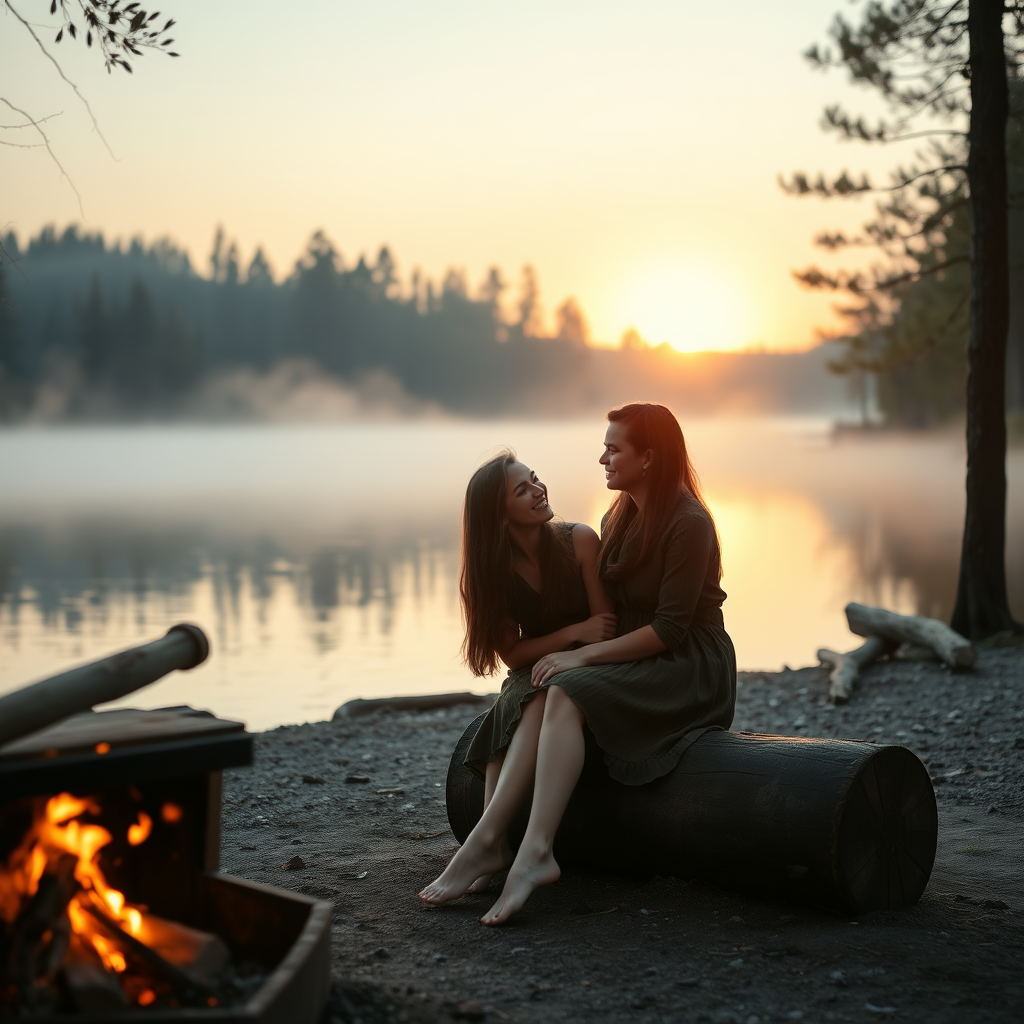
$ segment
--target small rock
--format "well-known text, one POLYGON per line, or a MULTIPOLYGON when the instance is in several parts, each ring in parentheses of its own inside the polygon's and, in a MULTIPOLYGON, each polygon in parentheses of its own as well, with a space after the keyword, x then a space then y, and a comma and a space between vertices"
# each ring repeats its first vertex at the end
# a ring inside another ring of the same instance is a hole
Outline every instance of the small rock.
POLYGON ((368 776, 358 775, 347 775, 344 781, 349 784, 365 784, 370 782, 370 778, 368 776))
POLYGON ((645 973, 648 975, 658 975, 658 967, 652 966, 646 969, 645 973))
POLYGON ((996 814, 1000 812, 997 806, 993 804, 987 808, 987 814, 996 814))
POLYGON ((896 1007, 890 1006, 877 1006, 869 1002, 864 1004, 864 1009, 869 1012, 872 1013, 886 1016, 895 1014, 897 1011, 896 1007))
POLYGON ((330 759, 330 763, 334 764, 338 766, 347 766, 349 763, 349 758, 336 758, 330 759))
POLYGON ((300 856, 296 855, 284 864, 282 866, 284 869, 293 870, 303 869, 307 866, 300 856))
POLYGON ((1024 748, 1024 736, 1017 736, 1014 741, 1013 748, 1019 750, 1024 748))
POLYGON ((735 968, 741 967, 744 963, 744 960, 741 956, 730 961, 729 964, 730 967, 735 968))
POLYGON ((729 918, 729 923, 744 924, 744 919, 738 915, 734 915, 729 918))
POLYGON ((365 879, 368 875, 368 871, 364 871, 353 876, 356 880, 360 880, 365 879))
POLYGON ((680 987, 695 987, 699 984, 700 979, 697 975, 676 980, 676 985, 680 987))
POLYGON ((982 909, 997 910, 1006 910, 1010 909, 1008 904, 1001 900, 986 899, 981 903, 982 909))
POLYGON ((298 839, 294 839, 292 840, 291 841, 291 845, 301 845, 302 841, 302 840, 298 839))
POLYGON ((787 1015, 788 1019, 793 1020, 802 1020, 804 1016, 803 1011, 799 1010, 792 1010, 787 1015))
POLYGON ((324 784, 325 782, 323 777, 305 774, 301 777, 304 784, 324 784))
POLYGON ((432 959, 437 962, 442 962, 446 960, 446 958, 443 954, 439 953, 432 954, 432 959))
POLYGON ((476 1021, 483 1020, 485 1016, 485 1012, 481 1003, 475 1000, 466 1000, 455 1007, 452 1011, 452 1016, 457 1019, 476 1021))
POLYGON ((374 951, 373 956, 378 959, 389 959, 390 954, 387 948, 383 947, 380 947, 374 951))

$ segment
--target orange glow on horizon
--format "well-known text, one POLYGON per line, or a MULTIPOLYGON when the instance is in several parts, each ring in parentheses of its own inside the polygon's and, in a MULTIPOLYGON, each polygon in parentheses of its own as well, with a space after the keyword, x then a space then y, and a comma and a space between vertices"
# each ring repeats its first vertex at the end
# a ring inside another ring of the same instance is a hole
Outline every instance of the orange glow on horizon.
POLYGON ((675 259, 638 272, 629 280, 624 281, 615 305, 619 318, 632 323, 647 345, 656 346, 666 342, 677 351, 687 353, 712 350, 729 351, 750 348, 754 337, 753 318, 749 300, 741 282, 734 279, 728 268, 692 259, 675 259))

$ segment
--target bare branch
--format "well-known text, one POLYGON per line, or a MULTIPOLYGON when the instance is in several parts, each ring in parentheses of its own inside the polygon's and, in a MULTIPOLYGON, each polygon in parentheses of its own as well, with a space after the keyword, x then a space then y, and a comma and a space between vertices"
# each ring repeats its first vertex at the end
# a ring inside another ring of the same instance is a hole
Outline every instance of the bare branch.
POLYGON ((31 123, 42 138, 47 151, 65 179, 76 195, 81 216, 85 219, 84 209, 81 196, 71 177, 66 172, 50 145, 48 137, 40 126, 27 112, 16 106, 4 97, 0 97, 0 101, 31 123))
POLYGON ((34 122, 30 122, 14 125, 6 125, 0 124, 0 129, 5 130, 12 130, 24 128, 33 128, 40 124, 44 123, 49 120, 62 115, 62 111, 38 119, 34 122))
MULTIPOLYGON (((94 129, 100 138, 112 159, 118 160, 102 132, 102 131, 89 103, 81 93, 78 88, 65 74, 59 64, 42 43, 32 26, 14 7, 10 0, 4 0, 5 5, 32 36, 39 48, 55 67, 59 75, 72 89, 85 107, 92 121, 94 129)), ((38 129, 38 122, 32 122, 38 129)))

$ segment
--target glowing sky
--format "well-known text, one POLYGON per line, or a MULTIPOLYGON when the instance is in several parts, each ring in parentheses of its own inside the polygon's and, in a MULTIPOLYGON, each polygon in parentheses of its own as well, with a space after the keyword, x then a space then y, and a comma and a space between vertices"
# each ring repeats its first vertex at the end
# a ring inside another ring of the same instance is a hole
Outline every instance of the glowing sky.
MULTIPOLYGON (((775 183, 779 171, 888 169, 896 155, 838 143, 818 130, 823 105, 836 100, 863 106, 841 75, 814 73, 799 56, 810 42, 822 39, 840 0, 734 0, 729 5, 680 0, 490 0, 380 0, 373 4, 323 0, 286 4, 255 0, 167 0, 162 13, 176 17, 177 61, 147 54, 133 76, 108 74, 80 42, 54 50, 95 110, 118 161, 110 160, 79 103, 14 19, 0 7, 0 94, 37 117, 60 112, 47 126, 56 152, 83 196, 86 226, 114 237, 171 235, 203 267, 218 222, 239 242, 245 261, 261 243, 279 277, 287 274, 313 229, 324 228, 350 263, 388 243, 405 278, 415 266, 438 279, 449 265, 464 268, 473 285, 496 263, 514 283, 524 261, 537 266, 547 315, 569 294, 582 304, 597 340, 612 342, 633 325, 649 340, 688 349, 761 345, 771 348, 807 347, 817 326, 833 326, 829 297, 805 293, 791 279, 790 270, 820 259, 810 240, 822 227, 855 227, 870 213, 869 201, 831 205, 787 198, 775 183)), ((26 237, 47 223, 79 221, 76 199, 43 150, 0 147, 0 224, 26 237)), ((22 13, 46 25, 44 0, 11 0, 22 13)))

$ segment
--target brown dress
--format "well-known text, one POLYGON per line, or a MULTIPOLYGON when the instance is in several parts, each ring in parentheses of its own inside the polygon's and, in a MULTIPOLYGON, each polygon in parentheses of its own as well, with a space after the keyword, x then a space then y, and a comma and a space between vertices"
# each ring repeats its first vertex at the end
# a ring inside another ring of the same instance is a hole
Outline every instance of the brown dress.
MULTIPOLYGON (((625 784, 640 785, 670 772, 692 741, 710 729, 728 729, 733 719, 736 689, 736 666, 733 645, 725 630, 721 607, 726 595, 719 585, 720 552, 710 516, 691 495, 681 494, 658 547, 627 579, 609 587, 618 617, 619 636, 650 624, 668 649, 642 661, 582 667, 553 675, 549 684, 562 687, 584 713, 588 728, 603 753, 609 776, 625 784)), ((486 717, 467 753, 466 766, 479 773, 486 762, 497 759, 510 740, 524 704, 537 694, 530 685, 530 667, 509 672, 496 703, 486 717)), ((629 552, 610 550, 608 564, 613 565, 629 552)))

